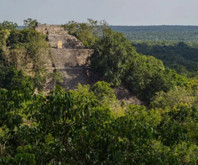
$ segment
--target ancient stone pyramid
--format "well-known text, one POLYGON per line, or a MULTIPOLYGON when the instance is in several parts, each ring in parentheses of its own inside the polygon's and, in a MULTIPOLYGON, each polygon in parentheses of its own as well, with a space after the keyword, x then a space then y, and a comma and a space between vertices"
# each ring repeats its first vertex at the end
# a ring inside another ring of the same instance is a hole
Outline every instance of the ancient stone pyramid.
POLYGON ((87 59, 93 54, 93 50, 89 49, 86 49, 83 45, 78 39, 73 36, 68 34, 67 31, 65 31, 63 27, 56 25, 39 25, 36 29, 37 31, 47 35, 47 40, 52 49, 52 66, 54 70, 62 72, 63 78, 64 76, 64 81, 62 85, 66 90, 73 89, 78 85, 78 83, 84 84, 88 84, 89 80, 87 74, 87 59), (58 48, 58 44, 60 44, 61 42, 61 48, 58 48))

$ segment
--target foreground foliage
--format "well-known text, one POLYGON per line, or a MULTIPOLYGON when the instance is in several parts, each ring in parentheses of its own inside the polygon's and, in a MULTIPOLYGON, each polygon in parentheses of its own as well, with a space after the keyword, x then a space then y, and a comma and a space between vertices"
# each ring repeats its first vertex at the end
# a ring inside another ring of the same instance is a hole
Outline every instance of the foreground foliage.
POLYGON ((53 92, 46 96, 40 95, 31 95, 11 90, 1 89, 1 99, 0 110, 1 114, 0 131, 0 160, 1 164, 196 164, 198 160, 198 140, 197 128, 198 111, 197 107, 181 102, 172 107, 165 107, 147 110, 144 106, 126 105, 124 107, 120 106, 122 113, 117 113, 117 110, 109 106, 113 104, 112 100, 116 99, 107 83, 103 82, 99 82, 94 85, 93 89, 88 86, 83 86, 79 85, 75 91, 66 92, 59 87, 53 92), (109 104, 103 104, 103 98, 109 99, 109 104))

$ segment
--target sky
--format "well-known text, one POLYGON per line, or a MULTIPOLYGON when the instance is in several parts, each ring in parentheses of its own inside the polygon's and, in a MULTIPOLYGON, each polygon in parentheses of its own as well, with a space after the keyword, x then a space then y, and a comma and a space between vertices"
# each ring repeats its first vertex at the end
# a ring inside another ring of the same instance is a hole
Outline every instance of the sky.
POLYGON ((23 20, 28 18, 32 18, 37 20, 41 23, 56 24, 62 24, 66 23, 71 20, 79 22, 86 22, 87 18, 90 18, 96 20, 105 20, 111 25, 198 25, 198 0, 0 0, 0 22, 6 20, 18 23, 19 25, 23 25, 23 20))

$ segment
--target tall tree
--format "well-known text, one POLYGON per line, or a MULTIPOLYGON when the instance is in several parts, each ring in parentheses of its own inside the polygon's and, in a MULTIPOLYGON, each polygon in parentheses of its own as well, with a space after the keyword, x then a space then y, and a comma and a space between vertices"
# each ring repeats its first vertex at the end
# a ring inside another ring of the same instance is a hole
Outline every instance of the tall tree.
POLYGON ((25 20, 24 21, 24 25, 29 27, 30 28, 34 28, 39 25, 39 22, 35 19, 29 18, 25 20))

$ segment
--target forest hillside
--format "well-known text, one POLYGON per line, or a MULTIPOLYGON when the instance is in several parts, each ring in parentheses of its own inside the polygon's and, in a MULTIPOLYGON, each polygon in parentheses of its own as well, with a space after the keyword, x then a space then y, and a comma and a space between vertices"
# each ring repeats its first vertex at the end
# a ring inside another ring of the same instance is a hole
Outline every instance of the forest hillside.
MULTIPOLYGON (((90 19, 85 23, 71 21, 61 26, 63 30, 60 38, 67 33, 82 43, 82 48, 91 49, 92 53, 87 59, 89 69, 87 75, 93 75, 97 81, 92 84, 79 84, 74 88, 69 90, 61 86, 64 76, 58 70, 56 64, 52 64, 52 71, 48 67, 48 61, 53 59, 53 46, 49 44, 50 39, 48 33, 44 34, 35 30, 40 25, 36 20, 28 19, 24 21, 25 29, 17 29, 18 24, 6 21, 0 23, 0 165, 11 165, 20 164, 24 165, 49 164, 80 164, 84 165, 91 164, 153 164, 172 165, 189 164, 196 165, 198 161, 198 80, 196 67, 191 68, 187 62, 196 62, 197 56, 196 50, 184 43, 168 44, 168 46, 157 43, 157 45, 147 45, 148 43, 131 42, 123 33, 115 32, 104 21, 100 22, 90 19), (124 89, 133 94, 142 102, 140 106, 117 98, 115 94, 114 88, 124 89), (50 79, 54 88, 46 93, 45 87, 50 79), (174 68, 176 63, 179 68, 174 68)), ((70 49, 62 45, 56 45, 60 49, 70 49)), ((60 52, 61 59, 65 60, 65 56, 60 52)))

